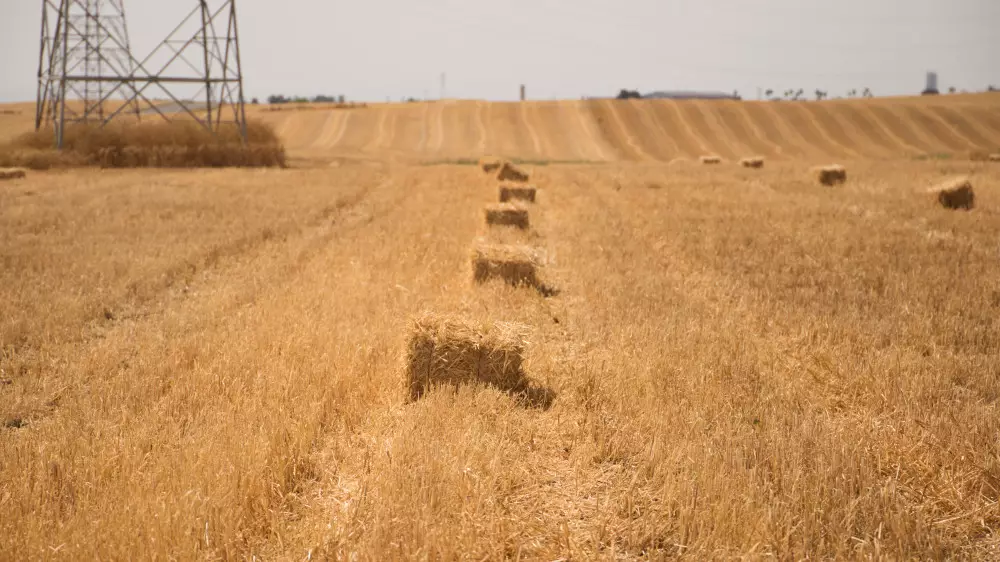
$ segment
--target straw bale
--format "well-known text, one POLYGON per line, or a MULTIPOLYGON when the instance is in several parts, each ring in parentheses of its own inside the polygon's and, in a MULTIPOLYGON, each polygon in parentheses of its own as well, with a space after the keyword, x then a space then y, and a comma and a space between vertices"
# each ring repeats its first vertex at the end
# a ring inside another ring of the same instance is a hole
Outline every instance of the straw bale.
POLYGON ((425 313, 412 322, 412 330, 407 347, 406 364, 410 400, 418 399, 434 386, 458 386, 464 384, 485 384, 509 391, 527 387, 522 365, 526 343, 527 326, 502 321, 489 324, 475 324, 460 318, 425 313))
POLYGON ((763 168, 764 164, 764 159, 761 157, 748 157, 740 160, 740 165, 745 168, 749 168, 758 169, 763 168))
POLYGON ((522 186, 518 185, 501 185, 499 189, 499 200, 502 202, 508 202, 516 200, 534 203, 536 201, 537 191, 535 187, 526 185, 522 186))
POLYGON ((529 175, 525 172, 519 169, 509 162, 504 162, 497 175, 497 180, 502 182, 507 181, 523 183, 529 181, 529 175))
POLYGON ((484 157, 479 160, 479 165, 484 172, 488 174, 492 174, 501 168, 504 162, 500 159, 492 157, 484 157))
POLYGON ((988 161, 993 162, 1000 162, 1000 153, 996 153, 994 154, 990 154, 988 157, 988 161))
POLYGON ((26 177, 26 170, 19 168, 0 168, 0 180, 5 180, 22 179, 26 177))
POLYGON ((970 210, 974 208, 975 200, 975 194, 971 183, 968 177, 960 177, 950 179, 927 190, 936 198, 939 204, 948 209, 961 209, 970 210))
POLYGON ((472 254, 473 278, 478 283, 484 283, 490 280, 499 279, 513 286, 524 286, 539 287, 538 269, 539 263, 537 255, 530 247, 517 245, 491 244, 481 241, 476 244, 472 254))
POLYGON ((519 228, 523 230, 529 228, 529 217, 528 210, 520 204, 503 203, 489 205, 483 209, 486 223, 492 226, 511 226, 519 228))
POLYGON ((814 172, 818 180, 822 185, 831 186, 844 183, 847 179, 847 173, 845 168, 840 165, 828 165, 825 166, 814 168, 814 172))
POLYGON ((705 165, 713 165, 720 164, 722 161, 721 157, 713 155, 700 156, 700 162, 705 165))

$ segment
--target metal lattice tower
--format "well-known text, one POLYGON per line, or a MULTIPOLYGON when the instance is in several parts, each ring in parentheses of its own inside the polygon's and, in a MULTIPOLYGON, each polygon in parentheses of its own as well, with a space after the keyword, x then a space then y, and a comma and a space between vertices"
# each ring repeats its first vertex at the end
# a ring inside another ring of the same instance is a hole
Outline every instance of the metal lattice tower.
POLYGON ((66 125, 76 123, 93 123, 102 126, 125 114, 139 120, 144 115, 158 115, 167 120, 192 119, 213 132, 225 125, 235 125, 246 140, 245 107, 235 0, 194 0, 194 7, 174 30, 142 61, 133 56, 129 40, 123 0, 43 0, 36 111, 36 130, 50 126, 54 129, 56 146, 61 148, 66 125))

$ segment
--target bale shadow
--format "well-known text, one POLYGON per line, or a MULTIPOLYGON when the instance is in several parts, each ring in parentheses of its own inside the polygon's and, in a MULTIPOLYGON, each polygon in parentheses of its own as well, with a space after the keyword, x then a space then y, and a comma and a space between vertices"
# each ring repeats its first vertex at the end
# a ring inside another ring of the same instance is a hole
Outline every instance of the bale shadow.
POLYGON ((508 392, 519 404, 526 408, 535 409, 546 411, 550 409, 558 394, 550 387, 529 383, 523 388, 508 392))

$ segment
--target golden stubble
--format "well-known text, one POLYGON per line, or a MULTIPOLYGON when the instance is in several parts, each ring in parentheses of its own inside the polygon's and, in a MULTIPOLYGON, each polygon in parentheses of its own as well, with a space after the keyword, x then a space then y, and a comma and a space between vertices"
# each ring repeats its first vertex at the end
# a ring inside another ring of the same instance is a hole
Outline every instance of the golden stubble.
POLYGON ((986 164, 850 161, 850 179, 834 189, 817 185, 807 164, 770 162, 764 170, 686 164, 534 166, 531 182, 541 188, 528 231, 485 229, 481 208, 497 200, 496 185, 473 166, 397 166, 359 161, 321 170, 44 173, 0 191, 3 245, 0 413, 9 424, 0 433, 0 553, 10 558, 270 558, 274 559, 693 558, 989 558, 997 549, 998 445, 1000 258, 997 238, 1000 171, 986 164), (548 409, 494 389, 472 386, 434 392, 408 403, 403 361, 411 318, 431 309, 477 321, 527 324, 524 374, 556 398, 548 409), (560 290, 554 297, 497 282, 474 284, 469 257, 475 239, 488 235, 496 243, 531 245, 545 254, 544 272, 560 290), (943 210, 924 191, 945 177, 970 173, 978 196, 972 213, 943 210))

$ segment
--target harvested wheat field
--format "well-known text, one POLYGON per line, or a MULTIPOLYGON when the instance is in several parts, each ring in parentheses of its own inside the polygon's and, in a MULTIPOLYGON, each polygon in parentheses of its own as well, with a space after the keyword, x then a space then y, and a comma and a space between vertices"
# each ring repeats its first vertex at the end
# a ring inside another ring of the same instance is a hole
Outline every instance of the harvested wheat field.
MULTIPOLYGON (((967 159, 925 157, 1000 147, 1000 99, 959 95, 932 98, 808 103, 591 101, 518 104, 448 102, 254 114, 274 127, 288 150, 289 169, 52 169, 0 185, 0 559, 448 560, 998 559, 1000 551, 1000 166, 967 159), (485 228, 481 209, 497 202, 499 185, 477 165, 486 153, 522 165, 545 196, 530 207, 531 229, 485 228), (469 279, 480 256, 485 265, 498 247, 528 247, 545 256, 542 272, 559 294, 469 279), (975 187, 975 207, 963 213, 943 208, 926 189, 965 176, 975 187), (851 179, 834 189, 819 188, 812 170, 833 161, 844 165, 851 179), (760 153, 766 168, 696 165, 701 154, 717 154, 727 162, 760 153)), ((2 123, 29 123, 31 116, 0 116, 2 123)))

